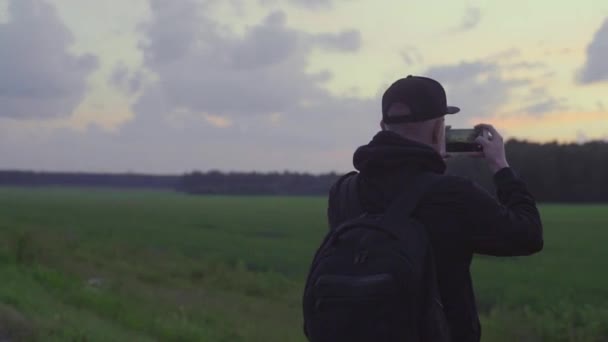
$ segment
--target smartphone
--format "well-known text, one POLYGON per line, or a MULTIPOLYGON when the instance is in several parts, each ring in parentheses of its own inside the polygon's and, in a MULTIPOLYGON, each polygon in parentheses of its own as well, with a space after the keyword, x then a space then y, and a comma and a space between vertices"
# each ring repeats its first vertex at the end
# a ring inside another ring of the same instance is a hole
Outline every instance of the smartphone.
POLYGON ((479 152, 483 151, 483 147, 479 144, 475 142, 476 138, 481 135, 481 131, 474 129, 454 129, 449 126, 446 130, 446 153, 466 153, 479 152))

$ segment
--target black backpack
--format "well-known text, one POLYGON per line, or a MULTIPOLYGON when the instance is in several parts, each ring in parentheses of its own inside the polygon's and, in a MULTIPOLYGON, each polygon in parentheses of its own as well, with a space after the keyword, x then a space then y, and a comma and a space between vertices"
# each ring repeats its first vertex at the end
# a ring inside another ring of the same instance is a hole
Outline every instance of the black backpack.
POLYGON ((412 179, 407 188, 388 208, 383 215, 369 215, 361 208, 357 194, 357 173, 353 172, 343 177, 338 184, 338 194, 340 201, 340 217, 350 219, 328 233, 314 257, 306 283, 303 298, 304 330, 309 341, 314 342, 388 342, 449 341, 449 333, 438 290, 432 251, 426 228, 411 216, 425 190, 441 176, 426 173, 412 179))

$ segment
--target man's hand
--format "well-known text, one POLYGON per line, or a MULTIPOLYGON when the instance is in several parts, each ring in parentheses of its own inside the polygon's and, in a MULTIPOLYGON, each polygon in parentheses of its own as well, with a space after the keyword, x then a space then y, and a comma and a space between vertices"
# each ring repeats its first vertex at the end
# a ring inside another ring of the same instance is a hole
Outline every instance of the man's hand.
POLYGON ((495 173, 504 168, 509 167, 506 156, 503 138, 492 125, 484 124, 480 124, 475 127, 483 132, 481 137, 476 138, 476 142, 483 146, 483 152, 480 153, 486 160, 492 172, 495 173))

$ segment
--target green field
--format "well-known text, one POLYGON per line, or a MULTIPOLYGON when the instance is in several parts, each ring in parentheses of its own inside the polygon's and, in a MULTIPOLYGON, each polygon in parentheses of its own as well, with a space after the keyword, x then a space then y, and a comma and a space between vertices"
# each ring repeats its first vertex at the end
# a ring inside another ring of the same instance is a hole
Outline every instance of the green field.
MULTIPOLYGON (((304 278, 312 255, 326 228, 324 198, 231 197, 195 197, 172 193, 137 191, 130 192, 82 189, 75 190, 55 189, 32 190, 0 188, 0 341, 303 341, 300 298, 304 278)), ((569 206, 547 205, 541 208, 545 226, 545 250, 537 256, 518 259, 477 258, 474 264, 474 277, 483 327, 483 341, 608 341, 608 206, 569 206)))

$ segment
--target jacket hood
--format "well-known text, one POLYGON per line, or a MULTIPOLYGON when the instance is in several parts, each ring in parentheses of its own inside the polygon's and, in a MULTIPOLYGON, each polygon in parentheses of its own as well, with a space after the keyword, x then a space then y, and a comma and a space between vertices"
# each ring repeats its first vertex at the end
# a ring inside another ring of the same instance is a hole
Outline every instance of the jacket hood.
POLYGON ((410 170, 427 171, 443 174, 446 169, 446 165, 439 153, 430 146, 411 140, 402 137, 394 132, 386 131, 381 131, 375 135, 369 144, 359 147, 354 154, 353 159, 353 164, 355 168, 363 174, 378 174, 398 172, 405 170, 410 170))

